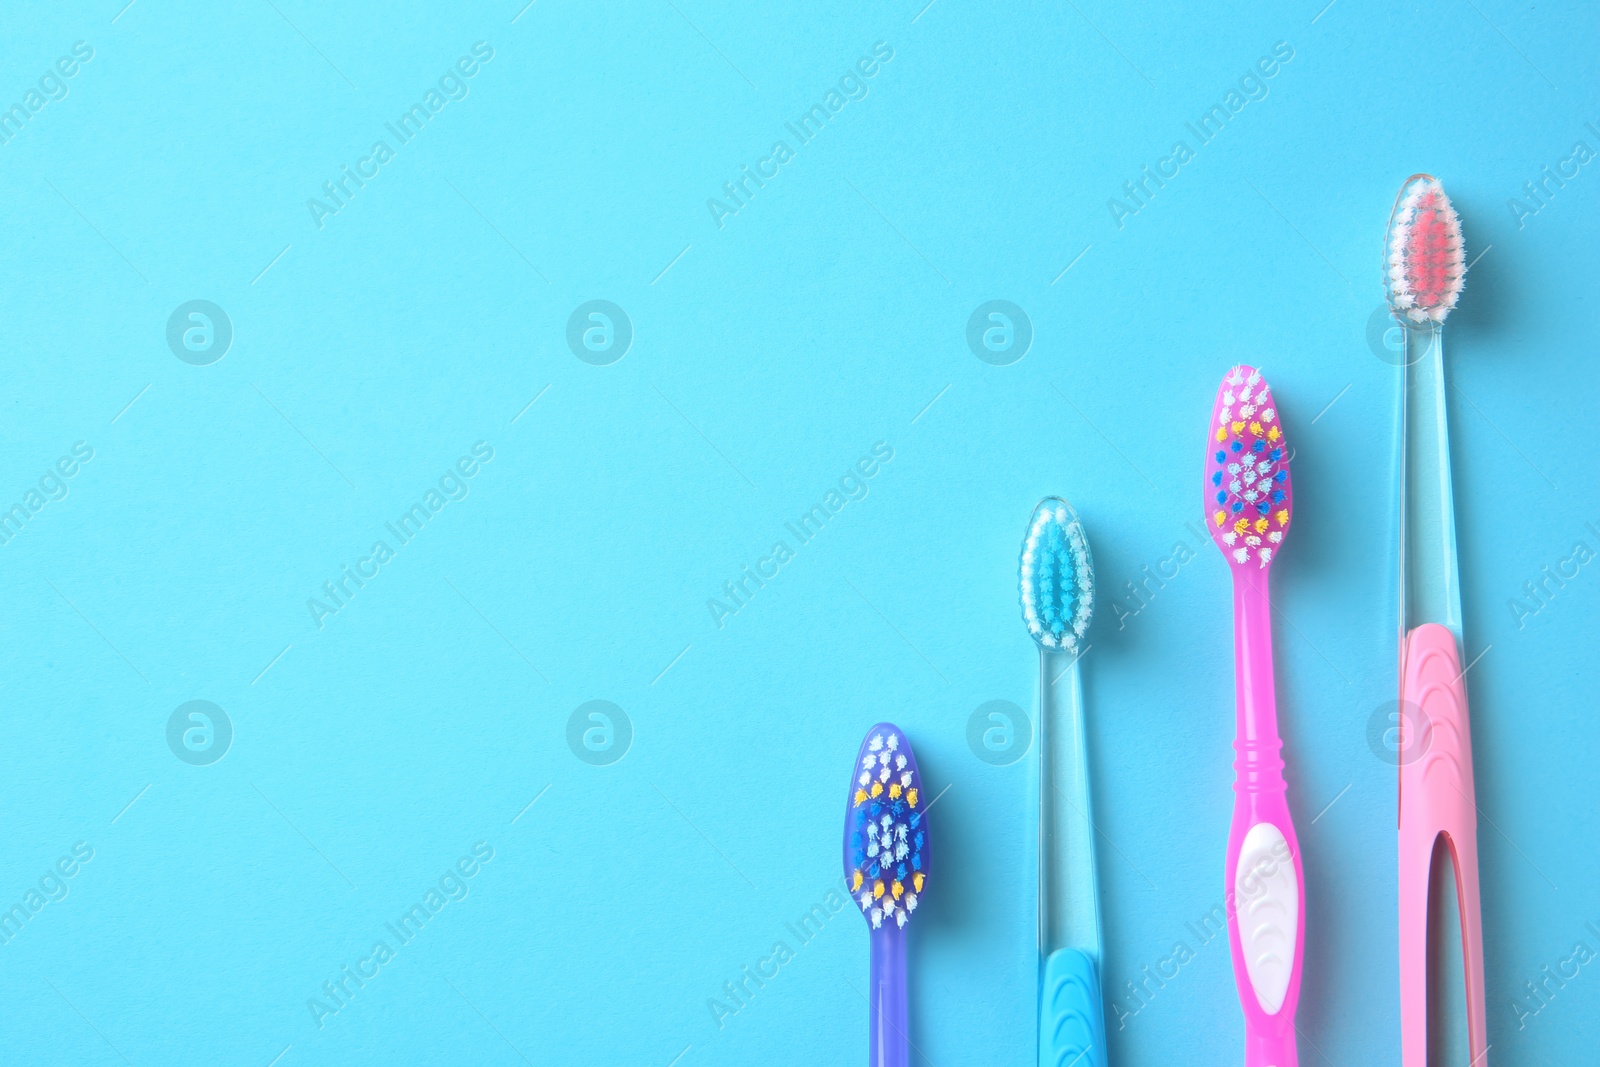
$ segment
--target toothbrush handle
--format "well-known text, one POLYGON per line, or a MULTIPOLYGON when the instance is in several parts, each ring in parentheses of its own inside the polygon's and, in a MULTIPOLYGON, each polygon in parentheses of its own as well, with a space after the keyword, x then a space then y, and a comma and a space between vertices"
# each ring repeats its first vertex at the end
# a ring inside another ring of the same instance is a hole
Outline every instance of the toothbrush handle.
POLYGON ((1475 799, 1468 707, 1455 637, 1447 627, 1429 623, 1412 629, 1405 647, 1402 688, 1402 723, 1421 732, 1401 745, 1399 824, 1399 914, 1402 1060, 1404 1067, 1425 1067, 1429 1061, 1427 950, 1431 860, 1437 838, 1444 836, 1454 868, 1460 924, 1469 1052, 1474 1067, 1484 1067, 1487 1048, 1475 799))
POLYGON ((869 1067, 909 1067, 909 1040, 906 943, 904 929, 888 927, 886 919, 886 925, 871 932, 870 981, 870 1036, 869 1067))
POLYGON ((1238 711, 1234 788, 1236 796, 1227 857, 1227 916, 1236 983, 1246 1023, 1246 1067, 1298 1067, 1294 1019, 1301 980, 1304 908, 1304 881, 1299 848, 1287 801, 1277 724, 1272 658, 1271 623, 1266 571, 1235 574, 1235 649, 1238 711))
POLYGON ((1295 1018, 1301 976, 1303 933, 1303 880, 1297 841, 1282 794, 1245 794, 1242 781, 1234 786, 1238 792, 1229 849, 1228 921, 1236 984, 1246 1024, 1245 1067, 1298 1067, 1295 1018))
POLYGON ((1040 1014, 1039 1067, 1107 1067, 1101 994, 1095 960, 1084 951, 1064 947, 1050 954, 1045 961, 1042 1010, 1040 1014))

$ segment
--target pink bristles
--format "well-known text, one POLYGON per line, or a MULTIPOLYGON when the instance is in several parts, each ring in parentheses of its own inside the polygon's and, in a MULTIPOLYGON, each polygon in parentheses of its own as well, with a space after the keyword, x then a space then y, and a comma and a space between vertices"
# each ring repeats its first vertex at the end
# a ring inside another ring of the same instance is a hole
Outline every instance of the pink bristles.
POLYGON ((1392 215, 1386 248, 1386 287, 1393 312, 1415 323, 1442 322, 1457 302, 1466 268, 1459 219, 1438 181, 1427 174, 1410 178, 1403 188, 1392 215))

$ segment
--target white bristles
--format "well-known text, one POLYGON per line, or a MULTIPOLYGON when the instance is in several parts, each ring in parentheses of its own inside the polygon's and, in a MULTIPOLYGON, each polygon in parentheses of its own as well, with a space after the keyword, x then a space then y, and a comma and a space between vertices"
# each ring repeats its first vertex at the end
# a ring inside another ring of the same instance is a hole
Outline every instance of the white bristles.
POLYGON ((1411 324, 1427 326, 1443 322, 1458 301, 1467 267, 1459 217, 1438 181, 1430 176, 1422 176, 1410 181, 1403 191, 1392 216, 1385 246, 1384 269, 1386 292, 1395 316, 1411 324), (1435 260, 1422 266, 1408 263, 1413 231, 1419 225, 1430 225, 1442 224, 1444 244, 1442 263, 1435 260), (1417 292, 1410 268, 1443 271, 1443 286, 1424 292, 1417 292), (1425 207, 1422 200, 1430 197, 1432 201, 1425 207))
POLYGON ((1035 510, 1021 551, 1019 567, 1020 598, 1024 623, 1030 635, 1044 650, 1078 653, 1093 609, 1093 571, 1089 548, 1076 515, 1065 501, 1048 497, 1035 510), (1041 559, 1041 546, 1048 542, 1047 558, 1041 559))
POLYGON ((856 902, 872 930, 904 928, 909 920, 908 894, 925 888, 927 865, 927 828, 922 814, 927 808, 910 738, 885 723, 868 732, 858 755, 864 765, 853 771, 845 834, 845 876, 850 899, 856 902))

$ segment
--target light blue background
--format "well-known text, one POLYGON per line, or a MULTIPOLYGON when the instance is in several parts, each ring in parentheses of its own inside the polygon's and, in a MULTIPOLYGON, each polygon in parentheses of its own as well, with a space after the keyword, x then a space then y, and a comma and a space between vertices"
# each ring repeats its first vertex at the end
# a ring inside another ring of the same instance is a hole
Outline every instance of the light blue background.
MULTIPOLYGON (((1395 771, 1368 747, 1368 719, 1394 692, 1393 370, 1368 345, 1382 227, 1401 179, 1424 168, 1441 176, 1461 209, 1473 270, 1447 340, 1477 772, 1492 1063, 1579 1062, 1600 1038, 1600 976, 1586 968, 1521 1028, 1511 998, 1596 935, 1594 655, 1600 564, 1589 563, 1520 627, 1508 601, 1596 533, 1596 162, 1519 225, 1506 201, 1581 140, 1600 150, 1595 14, 1581 3, 1159 5, 826 0, 777 10, 705 0, 408 5, 100 0, 7 7, 0 19, 0 102, 10 104, 80 39, 95 55, 0 151, 1 504, 9 508, 78 440, 95 456, 0 552, 6 744, 0 783, 0 902, 9 908, 78 840, 95 855, 0 953, 0 1059, 27 1064, 804 1064, 860 1062, 866 1039, 864 924, 840 912, 719 1030, 706 1002, 762 956, 835 881, 847 761, 872 721, 902 723, 933 789, 939 866, 914 932, 914 1043, 932 1066, 1025 1062, 1032 1049, 1032 894, 1026 874, 1026 762, 993 768, 966 747, 968 715, 994 698, 1033 707, 1036 661, 1015 606, 1015 552, 1036 499, 1063 493, 1087 522, 1102 588, 1085 677, 1092 721, 1110 993, 1116 1000, 1221 898, 1231 779, 1232 687, 1227 570, 1195 536, 1205 423, 1220 373, 1242 358, 1266 368, 1295 446, 1297 524, 1276 571, 1279 697, 1307 881, 1303 1064, 1397 1063, 1395 771), (494 59, 321 230, 305 205, 479 40, 494 59), (881 40, 895 54, 815 139, 720 230, 705 204, 881 40), (495 458, 321 630, 305 605, 480 440, 495 458), (880 440, 895 458, 722 629, 705 606, 880 440), (320 1030, 306 1005, 480 840, 495 858, 320 1030), (991 367, 966 348, 967 316, 995 297, 1026 308, 1036 337, 1020 363, 991 367), (597 297, 625 307, 636 334, 622 361, 596 368, 567 349, 568 314, 597 297), (220 363, 191 367, 166 347, 167 316, 192 298, 222 305, 236 334, 220 363), (193 698, 223 706, 237 733, 220 763, 190 767, 166 746, 168 716, 193 698), (564 740, 569 714, 595 697, 626 709, 633 748, 610 767, 581 763, 564 740), (1279 41, 1294 55, 1209 145, 1184 129, 1279 41), (1196 156, 1119 230, 1105 203, 1181 137, 1196 156), (1120 630, 1113 602, 1182 540, 1199 554, 1120 630)), ((1243 1035, 1226 947, 1213 941, 1110 1037, 1115 1064, 1237 1064, 1243 1035)))

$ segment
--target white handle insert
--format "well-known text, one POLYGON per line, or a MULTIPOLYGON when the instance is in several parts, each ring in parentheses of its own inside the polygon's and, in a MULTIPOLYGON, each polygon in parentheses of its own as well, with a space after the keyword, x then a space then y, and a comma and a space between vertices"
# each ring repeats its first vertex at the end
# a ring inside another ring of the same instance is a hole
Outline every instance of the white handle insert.
POLYGON ((1298 883, 1291 853, 1282 832, 1272 823, 1257 823, 1248 831, 1241 846, 1234 878, 1235 903, 1239 933, 1248 976, 1262 1011, 1275 1015, 1285 1000, 1295 955, 1298 927, 1298 883))

